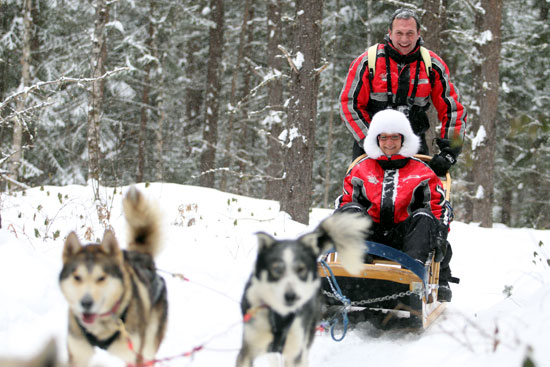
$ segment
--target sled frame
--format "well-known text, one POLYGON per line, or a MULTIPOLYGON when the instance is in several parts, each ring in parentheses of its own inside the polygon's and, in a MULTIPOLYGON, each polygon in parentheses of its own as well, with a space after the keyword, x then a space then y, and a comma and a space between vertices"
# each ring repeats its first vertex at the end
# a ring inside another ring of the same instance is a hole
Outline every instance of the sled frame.
MULTIPOLYGON (((439 280, 439 271, 440 263, 433 262, 433 254, 426 264, 420 276, 399 262, 386 259, 376 259, 371 263, 363 264, 358 275, 354 275, 347 272, 338 260, 338 253, 333 252, 323 255, 324 266, 328 266, 335 278, 352 278, 365 280, 365 287, 369 287, 369 281, 380 280, 406 285, 412 293, 405 302, 400 302, 393 308, 387 308, 378 306, 374 308, 387 314, 405 311, 410 314, 410 322, 407 324, 413 328, 427 329, 444 310, 446 303, 437 301, 437 296, 439 280)), ((318 264, 318 272, 322 279, 329 276, 321 264, 318 264)), ((367 246, 379 245, 386 246, 368 241, 367 246)), ((371 308, 366 305, 366 309, 371 308)), ((403 256, 407 255, 401 252, 403 256)))

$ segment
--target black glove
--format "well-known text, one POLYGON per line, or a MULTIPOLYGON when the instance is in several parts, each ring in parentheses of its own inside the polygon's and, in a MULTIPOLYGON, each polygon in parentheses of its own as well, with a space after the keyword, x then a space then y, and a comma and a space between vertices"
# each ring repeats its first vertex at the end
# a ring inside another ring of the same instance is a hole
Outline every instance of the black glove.
POLYGON ((439 176, 444 176, 452 165, 456 163, 456 160, 462 149, 461 145, 454 146, 449 139, 436 138, 436 142, 440 149, 440 153, 434 155, 429 164, 433 171, 439 176))
POLYGON ((336 213, 360 213, 366 215, 366 208, 360 204, 356 202, 349 202, 338 208, 333 212, 336 213))
POLYGON ((444 239, 440 239, 435 249, 435 253, 434 260, 437 263, 441 262, 444 258, 446 254, 448 245, 448 241, 444 239))
POLYGON ((446 254, 448 246, 447 236, 448 232, 447 226, 438 223, 437 228, 432 235, 432 247, 435 251, 434 261, 437 263, 442 261, 446 254))

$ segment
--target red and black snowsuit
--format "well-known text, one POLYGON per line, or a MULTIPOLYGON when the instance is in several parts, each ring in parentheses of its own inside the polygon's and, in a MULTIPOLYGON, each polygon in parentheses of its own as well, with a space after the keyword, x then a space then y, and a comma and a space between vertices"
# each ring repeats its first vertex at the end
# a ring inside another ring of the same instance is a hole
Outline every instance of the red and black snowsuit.
POLYGON ((445 199, 444 189, 440 180, 427 164, 415 158, 404 157, 399 155, 394 155, 390 158, 383 156, 376 159, 366 158, 362 160, 353 167, 345 177, 344 182, 343 194, 338 200, 338 207, 342 208, 351 203, 359 204, 373 221, 371 231, 370 240, 386 244, 396 248, 423 262, 427 259, 428 253, 437 246, 435 242, 439 236, 446 238, 451 213, 445 199))
MULTIPOLYGON (((420 41, 413 52, 407 55, 401 55, 388 40, 385 44, 378 44, 375 73, 370 79, 368 65, 368 52, 364 53, 352 62, 343 88, 340 97, 341 106, 340 113, 348 129, 352 134, 357 142, 361 142, 367 133, 372 117, 376 112, 388 108, 400 110, 406 113, 411 123, 414 133, 422 138, 420 154, 428 154, 428 150, 423 133, 430 127, 426 112, 431 102, 437 111, 441 126, 441 138, 451 140, 463 140, 466 124, 466 111, 460 102, 458 92, 451 81, 448 68, 444 61, 434 52, 429 51, 432 63, 432 69, 431 76, 427 75, 425 65, 420 53, 420 41), (391 79, 391 89, 388 88, 388 79, 391 79)), ((361 152, 354 152, 354 156, 358 156, 361 152)))

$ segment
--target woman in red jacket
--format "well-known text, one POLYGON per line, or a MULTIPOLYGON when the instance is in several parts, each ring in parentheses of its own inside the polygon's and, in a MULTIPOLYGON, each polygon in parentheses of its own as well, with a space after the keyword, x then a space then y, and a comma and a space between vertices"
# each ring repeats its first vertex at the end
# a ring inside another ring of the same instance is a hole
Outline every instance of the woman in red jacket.
MULTIPOLYGON (((423 263, 427 260, 429 252, 434 249, 444 254, 447 243, 446 239, 451 214, 441 181, 428 164, 414 157, 420 147, 420 138, 413 133, 407 118, 402 112, 388 109, 378 112, 373 118, 364 142, 363 147, 368 156, 355 164, 345 177, 343 193, 337 200, 338 211, 359 211, 369 216, 373 222, 369 239, 394 247, 423 263)), ((440 285, 448 287, 439 296, 440 300, 450 300, 451 296, 448 281, 450 277, 449 261, 452 254, 449 247, 441 264, 440 285)))

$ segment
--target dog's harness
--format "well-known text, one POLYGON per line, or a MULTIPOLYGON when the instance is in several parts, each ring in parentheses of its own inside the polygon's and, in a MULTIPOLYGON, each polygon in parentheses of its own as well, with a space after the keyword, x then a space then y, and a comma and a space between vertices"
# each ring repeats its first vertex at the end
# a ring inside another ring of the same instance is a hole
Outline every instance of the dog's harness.
MULTIPOLYGON (((75 319, 79 327, 83 333, 86 339, 92 346, 96 346, 102 349, 107 350, 112 343, 117 339, 120 334, 120 330, 118 330, 114 333, 109 338, 101 340, 91 333, 87 331, 87 330, 80 322, 75 315, 75 319)), ((100 315, 101 316, 115 315, 114 313, 120 304, 120 300, 113 308, 114 309, 104 314, 100 315)), ((121 315, 120 319, 124 324, 128 311, 128 306, 121 315)))
POLYGON ((283 316, 277 313, 270 308, 269 309, 269 321, 272 331, 273 336, 273 340, 268 348, 268 352, 282 353, 290 327, 295 318, 296 313, 291 313, 285 316, 283 316))

